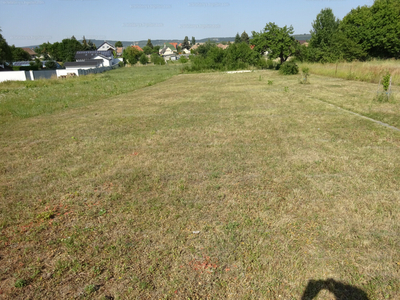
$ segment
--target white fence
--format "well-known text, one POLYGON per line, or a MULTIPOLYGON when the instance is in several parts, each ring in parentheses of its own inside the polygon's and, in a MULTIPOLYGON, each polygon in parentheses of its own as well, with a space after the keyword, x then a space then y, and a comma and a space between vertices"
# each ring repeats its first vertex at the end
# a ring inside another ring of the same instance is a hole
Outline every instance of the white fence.
MULTIPOLYGON (((51 71, 47 70, 48 71, 0 71, 0 82, 7 81, 20 81, 33 80, 43 78, 45 78, 40 72, 45 72, 49 73, 51 71)), ((61 76, 66 76, 71 73, 75 73, 77 76, 100 73, 117 68, 119 67, 118 64, 111 67, 103 67, 88 69, 58 69, 53 71, 57 78, 61 76)), ((47 74, 47 78, 48 76, 50 74, 47 74)))
POLYGON ((25 81, 26 79, 25 71, 1 71, 0 74, 0 82, 7 81, 25 81))

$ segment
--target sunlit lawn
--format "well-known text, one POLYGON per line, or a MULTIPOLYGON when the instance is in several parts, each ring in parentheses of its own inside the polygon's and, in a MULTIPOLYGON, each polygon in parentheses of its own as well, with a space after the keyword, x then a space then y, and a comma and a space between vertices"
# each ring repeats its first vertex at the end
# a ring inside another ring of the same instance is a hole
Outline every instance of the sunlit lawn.
MULTIPOLYGON (((180 67, 167 71, 161 67, 151 67, 153 74, 165 74, 152 83, 146 68, 123 69, 96 76, 67 80, 58 84, 19 89, 15 96, 16 84, 0 85, 1 95, 13 96, 15 109, 36 95, 35 101, 49 101, 53 107, 42 111, 26 104, 25 117, 0 104, 0 150, 0 297, 7 299, 73 299, 78 298, 113 299, 300 299, 310 280, 333 280, 359 288, 372 299, 395 299, 400 293, 400 225, 400 133, 338 109, 328 103, 364 114, 376 113, 377 118, 399 127, 399 99, 397 95, 389 104, 373 101, 376 85, 314 75, 310 77, 311 84, 299 84, 299 76, 282 76, 273 70, 238 74, 213 73, 176 75, 180 67), (140 72, 144 72, 142 86, 129 87, 126 78, 140 78, 140 72), (56 104, 70 98, 68 107, 56 104), (55 97, 50 99, 49 88, 55 97)), ((332 299, 332 294, 323 290, 318 299, 332 299)))

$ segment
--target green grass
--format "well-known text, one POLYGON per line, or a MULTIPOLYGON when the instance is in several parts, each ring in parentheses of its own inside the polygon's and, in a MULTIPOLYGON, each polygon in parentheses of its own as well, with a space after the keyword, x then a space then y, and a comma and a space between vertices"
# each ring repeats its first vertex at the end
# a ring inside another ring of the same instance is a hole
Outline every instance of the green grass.
POLYGON ((63 79, 46 79, 34 81, 18 82, 8 82, 0 83, 0 123, 7 122, 16 119, 27 118, 43 114, 49 114, 72 108, 83 108, 88 105, 101 99, 108 98, 136 90, 146 86, 150 86, 167 79, 179 73, 180 66, 166 66, 162 68, 150 65, 145 67, 122 68, 100 74, 93 74, 73 78, 63 79))
MULTIPOLYGON (((99 90, 100 96, 87 100, 80 94, 74 106, 46 111, 28 118, 11 115, 0 126, 0 292, 8 299, 66 299, 75 298, 106 299, 111 296, 120 299, 299 299, 310 281, 333 279, 360 288, 372 299, 395 299, 400 293, 399 277, 400 209, 400 133, 333 107, 329 103, 363 113, 376 113, 377 119, 393 114, 392 125, 398 125, 399 99, 384 103, 370 100, 376 85, 314 75, 310 75, 310 85, 298 84, 299 76, 281 76, 275 70, 237 74, 213 73, 178 75, 156 84, 117 95, 107 96, 105 87, 99 90), (15 287, 16 278, 29 278, 29 286, 15 287)), ((145 67, 117 71, 127 77, 134 71, 137 79, 148 72, 170 74, 163 66, 155 66, 152 72, 145 67)), ((96 93, 96 86, 107 73, 89 78, 88 89, 96 93)), ((57 84, 67 97, 72 93, 86 93, 81 90, 66 90, 69 80, 57 84)), ((24 103, 32 91, 21 87, 20 100, 14 100, 24 103)), ((128 84, 109 71, 118 89, 128 84)), ((45 99, 47 87, 36 87, 37 94, 45 99)), ((326 291, 319 295, 330 300, 326 291)))

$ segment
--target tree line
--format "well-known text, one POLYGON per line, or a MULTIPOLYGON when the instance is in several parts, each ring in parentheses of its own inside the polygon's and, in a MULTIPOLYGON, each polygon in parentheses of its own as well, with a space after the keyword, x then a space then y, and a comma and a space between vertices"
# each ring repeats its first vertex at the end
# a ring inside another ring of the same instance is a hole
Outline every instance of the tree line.
MULTIPOLYGON (((292 37, 294 30, 292 26, 279 27, 274 23, 270 22, 259 32, 252 31, 251 39, 245 31, 240 35, 236 34, 235 43, 231 44, 224 52, 210 42, 200 47, 195 51, 200 56, 194 59, 193 68, 203 69, 206 65, 214 69, 240 67, 247 65, 265 65, 261 57, 267 53, 269 59, 279 59, 280 64, 285 63, 289 57, 294 57, 300 61, 325 62, 364 60, 375 58, 400 58, 400 0, 375 0, 372 6, 360 6, 352 10, 341 20, 335 17, 331 8, 323 8, 312 23, 311 37, 308 46, 302 45, 292 37)), ((82 44, 73 37, 53 44, 45 43, 37 48, 38 53, 49 56, 58 61, 73 61, 76 51, 89 50, 96 50, 95 45, 84 38, 82 44)), ((136 63, 144 55, 150 55, 153 62, 161 63, 161 58, 157 58, 160 46, 153 47, 150 39, 141 53, 137 49, 130 47, 125 49, 123 57, 128 63, 136 63)), ((24 55, 14 48, 13 52, 0 33, 0 63, 15 56, 24 55)), ((181 48, 189 49, 195 42, 194 36, 190 45, 187 35, 183 41, 181 48)))

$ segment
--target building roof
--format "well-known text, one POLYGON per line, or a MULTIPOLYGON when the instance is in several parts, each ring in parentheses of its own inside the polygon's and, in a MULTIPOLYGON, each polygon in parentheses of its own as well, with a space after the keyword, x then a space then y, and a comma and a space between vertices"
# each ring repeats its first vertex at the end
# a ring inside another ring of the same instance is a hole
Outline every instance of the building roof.
POLYGON ((132 45, 131 47, 135 48, 140 51, 143 52, 143 51, 141 47, 137 45, 132 45))
POLYGON ((171 45, 175 48, 172 50, 176 50, 178 45, 179 44, 175 42, 173 43, 166 43, 171 45))
MULTIPOLYGON (((13 66, 25 67, 30 66, 30 63, 35 63, 32 61, 17 61, 12 63, 13 66)), ((41 61, 42 65, 42 67, 45 67, 45 65, 47 61, 47 60, 45 61, 41 61)), ((57 68, 61 68, 60 64, 57 62, 55 62, 57 68)))
POLYGON ((98 47, 96 48, 99 49, 104 45, 107 44, 108 46, 114 50, 116 49, 116 47, 106 41, 104 42, 98 47))
POLYGON ((96 67, 104 62, 100 59, 89 59, 91 60, 87 60, 79 62, 65 62, 64 65, 66 67, 72 67, 87 66, 91 66, 96 67))
POLYGON ((221 44, 219 44, 216 46, 224 50, 230 46, 228 45, 224 45, 220 43, 221 44))
POLYGON ((116 52, 118 54, 122 54, 123 53, 124 47, 117 47, 116 52))
POLYGON ((75 55, 75 60, 89 60, 94 58, 94 57, 102 55, 104 57, 108 59, 114 58, 113 57, 113 52, 110 50, 106 51, 77 51, 75 55))
POLYGON ((37 55, 37 54, 33 49, 29 48, 25 47, 27 48, 20 48, 22 49, 28 53, 29 55, 34 56, 32 55, 37 55))
POLYGON ((299 40, 298 41, 300 44, 301 45, 305 44, 303 45, 308 46, 309 42, 308 44, 308 41, 304 40, 299 40))

